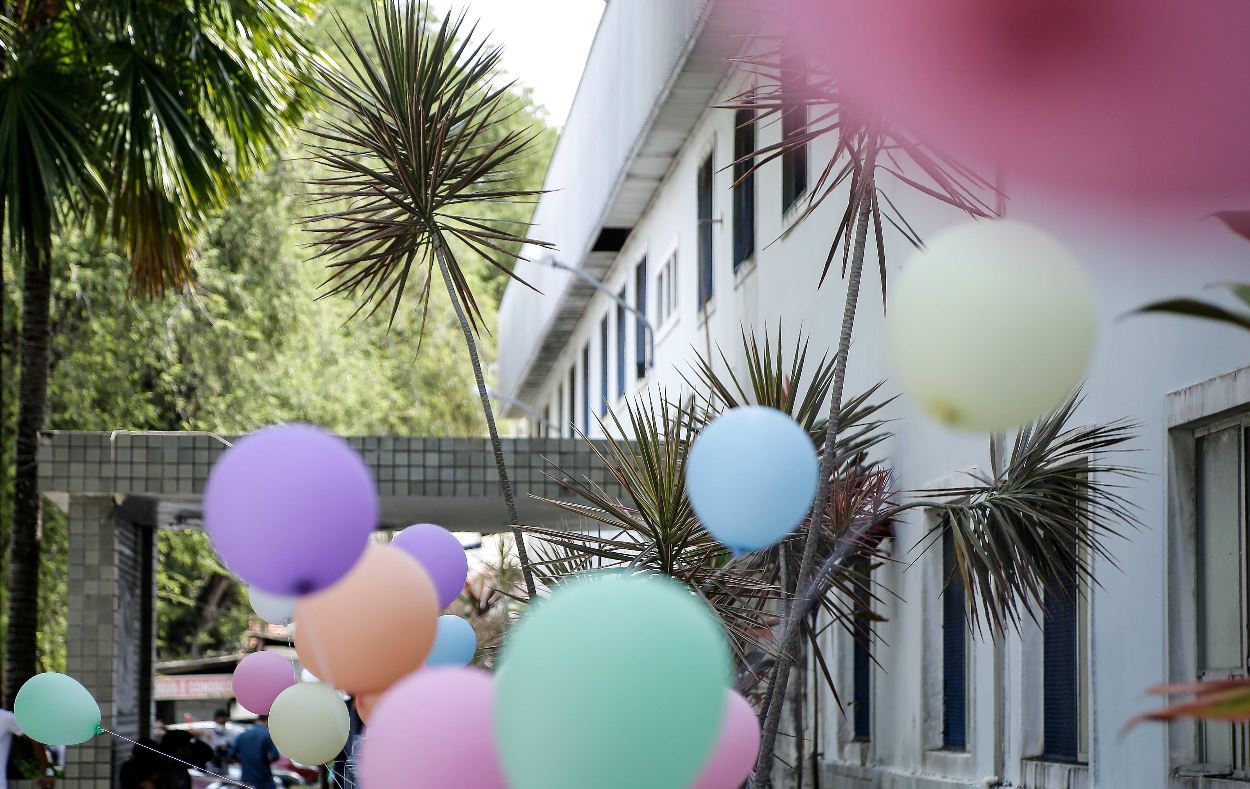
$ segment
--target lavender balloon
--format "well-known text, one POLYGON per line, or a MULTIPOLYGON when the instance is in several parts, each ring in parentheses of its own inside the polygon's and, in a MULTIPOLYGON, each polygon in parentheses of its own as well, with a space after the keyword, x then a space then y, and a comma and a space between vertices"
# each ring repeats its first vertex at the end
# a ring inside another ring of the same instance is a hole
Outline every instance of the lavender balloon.
POLYGON ((256 588, 275 595, 300 596, 324 589, 342 578, 361 556, 378 521, 379 506, 373 478, 360 456, 342 439, 311 426, 294 424, 269 427, 244 437, 222 455, 210 474, 204 492, 204 523, 218 554, 234 573, 256 588))
POLYGON ((392 546, 403 550, 423 565, 433 580, 439 597, 439 605, 444 608, 454 601, 464 588, 468 572, 467 556, 459 541, 452 533, 441 527, 433 524, 416 524, 405 529, 395 536, 392 546))

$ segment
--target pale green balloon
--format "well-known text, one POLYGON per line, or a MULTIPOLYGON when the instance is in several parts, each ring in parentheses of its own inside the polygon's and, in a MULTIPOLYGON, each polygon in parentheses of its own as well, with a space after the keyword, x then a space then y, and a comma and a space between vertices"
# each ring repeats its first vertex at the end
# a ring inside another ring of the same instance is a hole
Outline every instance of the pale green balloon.
POLYGON ((271 737, 280 753, 294 761, 307 765, 319 765, 328 763, 337 757, 348 740, 349 728, 349 712, 339 693, 330 686, 322 683, 306 682, 296 684, 281 692, 273 702, 268 722, 271 737))
POLYGON ((505 670, 496 676, 495 731, 502 766, 511 789, 686 789, 696 779, 718 735, 730 668, 727 645, 719 622, 708 606, 676 582, 652 576, 601 573, 570 581, 532 609, 513 630, 504 647, 505 670))
POLYGON ((981 221, 960 224, 939 234, 911 258, 890 290, 887 319, 890 352, 897 380, 910 399, 937 420, 962 429, 992 431, 1016 428, 1053 410, 1080 384, 1092 355, 1096 332, 1095 301, 1088 279, 1072 253, 1052 236, 1019 221, 981 221))
POLYGON ((13 711, 18 725, 27 736, 46 745, 72 745, 84 742, 100 733, 101 713, 98 704, 89 691, 73 678, 59 673, 49 672, 35 675, 22 686, 15 698, 13 711))

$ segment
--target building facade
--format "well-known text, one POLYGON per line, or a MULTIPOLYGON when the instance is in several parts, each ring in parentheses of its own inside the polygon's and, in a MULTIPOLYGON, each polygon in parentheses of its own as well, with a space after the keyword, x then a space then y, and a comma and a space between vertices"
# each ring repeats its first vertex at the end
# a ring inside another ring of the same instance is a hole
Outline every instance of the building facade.
MULTIPOLYGON (((940 595, 945 557, 939 545, 911 564, 926 523, 920 515, 898 525, 888 549, 903 562, 876 570, 877 580, 897 594, 874 603, 882 620, 872 634, 874 662, 836 627, 824 635, 846 711, 820 690, 818 765, 826 786, 934 787, 969 786, 1245 789, 1250 783, 1250 747, 1245 727, 1182 723, 1142 725, 1124 733, 1127 720, 1161 701, 1145 692, 1152 684, 1247 674, 1247 491, 1250 487, 1250 343, 1243 332, 1200 321, 1128 314, 1145 304, 1248 278, 1250 247, 1211 219, 1183 219, 1142 229, 1098 218, 1013 189, 1006 174, 1007 216, 1040 226, 1066 242, 1084 262, 1096 290, 1100 335, 1078 421, 1089 424, 1129 417, 1139 425, 1131 462, 1145 473, 1124 491, 1145 527, 1108 545, 1116 564, 1095 557, 1097 584, 1076 602, 997 640, 969 633, 958 597, 940 595)), ((816 355, 835 344, 845 293, 837 268, 817 287, 841 209, 836 195, 803 219, 804 200, 832 151, 833 140, 817 139, 800 155, 770 162, 739 186, 733 163, 744 151, 779 140, 786 125, 714 108, 758 79, 731 64, 742 12, 725 0, 633 0, 607 4, 570 116, 558 144, 531 234, 556 245, 555 259, 603 281, 607 294, 525 250, 516 270, 534 289, 511 283, 498 318, 500 393, 530 407, 507 409, 539 436, 601 435, 599 420, 620 412, 627 398, 681 392, 699 353, 742 365, 741 330, 810 335, 816 355)), ((932 421, 901 396, 888 409, 893 436, 882 449, 904 490, 940 486, 989 463, 986 436, 952 431, 932 421)), ((848 393, 885 381, 884 393, 895 394, 885 353, 883 293, 872 275, 865 277, 848 370, 848 393)), ((960 214, 897 183, 884 190, 923 236, 962 220, 960 214)), ((885 238, 889 277, 897 276, 913 250, 898 234, 885 238)))

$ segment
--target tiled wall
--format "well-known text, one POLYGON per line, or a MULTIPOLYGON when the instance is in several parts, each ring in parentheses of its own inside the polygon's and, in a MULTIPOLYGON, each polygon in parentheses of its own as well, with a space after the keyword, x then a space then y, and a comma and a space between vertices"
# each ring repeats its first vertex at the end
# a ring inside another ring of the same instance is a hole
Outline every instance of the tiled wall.
MULTIPOLYGON (((152 647, 140 636, 138 626, 141 616, 139 581, 141 561, 153 559, 143 554, 139 531, 143 528, 118 519, 112 496, 74 495, 69 500, 68 671, 92 693, 101 707, 103 727, 132 738, 139 734, 140 719, 148 716, 139 707, 141 650, 152 647)), ((89 742, 68 748, 65 785, 95 789, 109 788, 116 767, 129 751, 128 744, 101 734, 89 742)))
MULTIPOLYGON (((40 451, 40 488, 46 492, 195 496, 201 494, 211 467, 231 439, 199 433, 156 434, 152 433, 73 433, 51 432, 44 435, 40 451)), ((372 471, 381 496, 495 496, 498 490, 493 453, 486 438, 351 437, 347 440, 360 451, 372 471)), ((561 476, 556 466, 568 475, 587 476, 614 493, 620 493, 590 448, 580 439, 503 439, 504 456, 518 497, 532 495, 560 498, 564 488, 547 475, 561 476)))

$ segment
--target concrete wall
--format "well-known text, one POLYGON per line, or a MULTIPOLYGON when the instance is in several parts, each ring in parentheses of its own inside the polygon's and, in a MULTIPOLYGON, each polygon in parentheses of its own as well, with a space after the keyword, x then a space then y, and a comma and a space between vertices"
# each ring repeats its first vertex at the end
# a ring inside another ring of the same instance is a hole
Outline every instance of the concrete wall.
MULTIPOLYGON (((1169 677, 1165 557, 1168 543, 1165 400, 1168 392, 1250 365, 1250 343, 1243 332, 1204 322, 1166 317, 1125 317, 1138 306, 1178 294, 1213 297, 1206 284, 1248 279, 1250 247, 1211 220, 1186 217, 1131 226, 1010 188, 1009 217, 1037 224, 1066 242, 1086 265, 1098 296, 1099 340, 1078 422, 1093 423, 1128 417, 1140 424, 1131 461, 1146 473, 1126 490, 1145 528, 1109 545, 1119 568, 1097 559, 1098 586, 1091 596, 1091 755, 1088 768, 1065 768, 1032 762, 1040 739, 1039 635, 1036 630, 975 646, 975 687, 968 758, 958 764, 925 750, 924 621, 936 599, 923 583, 924 563, 885 568, 878 579, 902 598, 889 604, 877 671, 873 743, 849 745, 835 705, 825 698, 828 774, 842 776, 832 785, 905 787, 1006 784, 1039 787, 1166 787, 1173 767, 1165 726, 1146 724, 1125 735, 1120 729, 1134 714, 1156 703, 1143 689, 1169 677)), ((653 300, 658 267, 676 249, 679 275, 677 315, 657 330, 656 368, 627 395, 666 390, 675 395, 697 350, 720 346, 740 369, 739 327, 765 332, 783 326, 791 343, 800 330, 811 333, 816 356, 834 343, 845 294, 836 267, 823 287, 816 286, 844 197, 836 196, 798 225, 780 212, 780 163, 769 164, 756 176, 756 255, 737 272, 731 271, 730 171, 716 172, 715 295, 706 312, 697 312, 695 184, 698 165, 709 149, 719 169, 732 161, 732 112, 710 109, 692 133, 604 280, 611 289, 633 293, 634 264, 647 255, 653 300)), ((883 449, 903 489, 927 486, 959 470, 988 466, 986 436, 954 432, 924 417, 904 396, 888 410, 895 436, 883 449)), ((884 353, 882 292, 874 269, 866 271, 846 389, 856 393, 891 375, 884 353)), ((533 405, 546 410, 590 342, 592 403, 599 397, 599 320, 616 309, 609 299, 596 295, 533 405)), ((895 182, 884 187, 924 236, 960 220, 960 215, 895 182)), ((896 234, 888 236, 889 277, 897 277, 912 251, 896 234)), ((902 525, 892 550, 910 562, 920 525, 902 525)), ((811 181, 830 153, 830 140, 822 140, 811 149, 811 181)), ((534 331, 524 322, 503 314, 500 337, 534 331)), ((778 139, 780 124, 768 123, 757 130, 760 146, 778 139)), ((727 98, 742 89, 742 80, 728 75, 719 95, 727 98)), ((611 317, 610 391, 615 390, 615 321, 611 317)), ((628 368, 634 365, 633 320, 628 321, 628 368)), ((830 633, 830 649, 845 650, 844 636, 830 633)), ((898 393, 887 382, 882 395, 898 393)))

